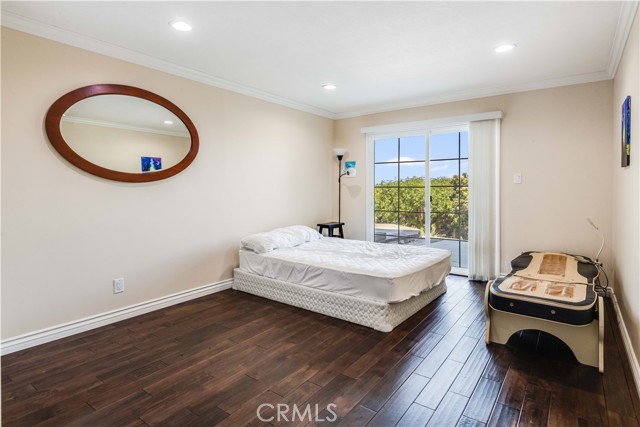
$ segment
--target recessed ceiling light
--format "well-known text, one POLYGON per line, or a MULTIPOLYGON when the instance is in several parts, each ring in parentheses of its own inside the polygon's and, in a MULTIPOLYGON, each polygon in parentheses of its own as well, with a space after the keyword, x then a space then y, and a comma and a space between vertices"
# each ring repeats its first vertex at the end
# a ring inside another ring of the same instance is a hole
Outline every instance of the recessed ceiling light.
POLYGON ((514 44, 503 44, 505 45, 501 45, 495 48, 494 51, 498 53, 502 53, 507 52, 512 50, 517 46, 514 44))
POLYGON ((192 30, 192 26, 186 22, 182 21, 173 21, 169 22, 170 26, 179 31, 187 32, 192 30))
POLYGON ((333 84, 325 84, 321 87, 323 87, 323 89, 328 90, 335 90, 336 88, 337 87, 333 84))
POLYGON ((166 120, 165 119, 164 124, 169 125, 175 124, 174 123, 174 122, 170 120, 166 120))

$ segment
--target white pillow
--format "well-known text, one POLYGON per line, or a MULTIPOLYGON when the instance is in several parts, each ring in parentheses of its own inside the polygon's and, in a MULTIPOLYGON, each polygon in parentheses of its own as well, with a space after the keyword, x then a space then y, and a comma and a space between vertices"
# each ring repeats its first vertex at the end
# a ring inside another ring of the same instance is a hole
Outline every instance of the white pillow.
POLYGON ((247 236, 241 239, 241 244, 242 248, 251 250, 257 253, 264 253, 272 251, 279 248, 295 247, 309 241, 316 240, 323 236, 315 230, 305 226, 299 225, 276 229, 266 232, 258 233, 247 236))
POLYGON ((301 240, 301 243, 317 240, 323 236, 316 230, 306 226, 302 225, 293 225, 295 226, 290 226, 273 230, 275 232, 281 232, 294 235, 297 240, 301 240))
POLYGON ((269 252, 277 248, 274 241, 269 232, 264 232, 262 233, 258 233, 247 236, 241 239, 241 246, 242 248, 251 250, 257 253, 264 253, 269 252))

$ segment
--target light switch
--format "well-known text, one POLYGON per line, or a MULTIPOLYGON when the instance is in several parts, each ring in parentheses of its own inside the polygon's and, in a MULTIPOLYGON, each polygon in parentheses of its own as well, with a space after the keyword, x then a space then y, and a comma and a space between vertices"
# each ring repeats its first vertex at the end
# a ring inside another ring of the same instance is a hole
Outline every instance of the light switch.
POLYGON ((513 183, 516 184, 521 184, 522 182, 522 177, 521 173, 514 173, 513 178, 513 183))

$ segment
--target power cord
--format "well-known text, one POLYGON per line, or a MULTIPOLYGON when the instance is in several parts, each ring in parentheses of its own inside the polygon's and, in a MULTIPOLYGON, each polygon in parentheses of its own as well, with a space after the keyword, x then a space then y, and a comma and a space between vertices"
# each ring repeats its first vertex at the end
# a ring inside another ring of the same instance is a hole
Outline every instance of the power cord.
POLYGON ((611 297, 612 290, 609 285, 609 279, 607 274, 603 267, 603 263, 599 262, 598 260, 594 261, 587 257, 583 256, 574 256, 578 261, 586 264, 590 264, 596 267, 598 271, 598 275, 594 279, 593 283, 595 292, 599 295, 605 297, 611 297), (602 273, 606 282, 602 285, 600 278, 602 273))
POLYGON ((606 280, 606 282, 603 286, 600 282, 600 275, 599 273, 597 277, 594 281, 594 288, 597 294, 604 297, 611 297, 612 290, 609 286, 609 279, 607 274, 603 267, 603 264, 599 261, 599 257, 604 247, 605 243, 605 239, 604 235, 590 218, 587 217, 586 219, 593 228, 599 233, 602 240, 601 245, 593 262, 590 258, 582 257, 585 262, 593 264, 597 268, 599 272, 603 273, 606 280))
POLYGON ((599 276, 594 283, 594 288, 597 294, 604 297, 611 297, 612 290, 609 286, 609 280, 608 276, 601 263, 595 261, 594 265, 598 268, 599 272, 602 272, 606 281, 604 285, 601 284, 599 276))

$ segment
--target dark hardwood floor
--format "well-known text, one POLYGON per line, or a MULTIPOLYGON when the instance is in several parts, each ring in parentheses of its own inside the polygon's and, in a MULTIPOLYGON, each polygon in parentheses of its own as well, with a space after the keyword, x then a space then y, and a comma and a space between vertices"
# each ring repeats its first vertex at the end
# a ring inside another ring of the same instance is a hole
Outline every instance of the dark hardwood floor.
POLYGON ((230 290, 2 357, 2 425, 7 426, 163 426, 326 425, 355 426, 640 426, 640 405, 611 305, 608 300, 604 376, 594 368, 578 364, 566 345, 548 335, 527 330, 513 337, 507 346, 484 344, 483 284, 451 276, 448 292, 388 334, 230 290))

